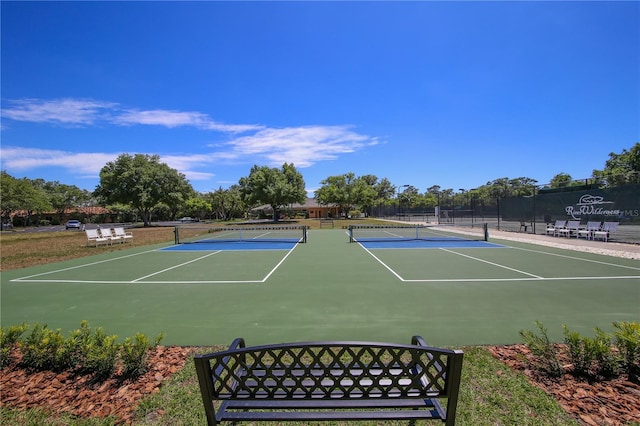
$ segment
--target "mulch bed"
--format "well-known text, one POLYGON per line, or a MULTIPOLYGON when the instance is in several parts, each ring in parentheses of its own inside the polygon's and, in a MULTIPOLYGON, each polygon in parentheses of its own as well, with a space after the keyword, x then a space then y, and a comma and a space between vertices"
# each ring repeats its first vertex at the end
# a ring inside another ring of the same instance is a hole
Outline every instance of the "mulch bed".
MULTIPOLYGON (((134 382, 128 381, 121 382, 115 378, 99 383, 91 383, 91 377, 74 375, 70 373, 38 372, 28 372, 19 367, 17 360, 10 366, 0 371, 0 405, 22 409, 38 407, 57 413, 63 412, 82 417, 102 417, 113 415, 123 424, 131 424, 139 401, 145 396, 158 392, 164 381, 185 366, 194 352, 193 348, 159 346, 150 354, 149 363, 151 370, 134 382)), ((625 376, 610 381, 590 383, 567 374, 556 380, 551 380, 528 368, 526 360, 532 357, 526 345, 488 346, 489 351, 508 366, 525 374, 532 383, 557 399, 562 407, 585 425, 593 426, 629 424, 640 420, 640 385, 631 381, 625 376)))
MULTIPOLYGON (((552 379, 537 371, 528 368, 533 357, 525 344, 505 346, 492 346, 487 348, 495 357, 503 362, 512 369, 519 371, 528 377, 531 383, 555 397, 563 409, 581 421, 585 425, 593 426, 612 425, 626 425, 640 422, 640 385, 636 377, 633 383, 626 374, 612 380, 590 382, 586 379, 577 378, 570 374, 565 374, 560 378, 552 379)), ((564 345, 558 345, 557 351, 560 362, 565 366, 569 362, 564 345)))
POLYGON ((0 371, 0 405, 21 409, 40 408, 56 413, 66 413, 81 417, 102 417, 113 416, 124 424, 130 424, 134 418, 136 406, 143 397, 158 392, 164 381, 182 368, 194 352, 192 348, 158 346, 151 351, 148 358, 150 370, 134 382, 118 380, 117 375, 102 382, 94 383, 91 376, 74 374, 69 372, 56 373, 51 371, 29 372, 19 366, 20 355, 14 351, 14 363, 0 371))

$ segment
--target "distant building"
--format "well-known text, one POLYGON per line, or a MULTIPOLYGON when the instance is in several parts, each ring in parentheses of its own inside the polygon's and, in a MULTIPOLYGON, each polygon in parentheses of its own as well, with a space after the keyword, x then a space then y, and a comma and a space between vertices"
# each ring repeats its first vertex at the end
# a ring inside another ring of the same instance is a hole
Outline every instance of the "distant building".
MULTIPOLYGON (((281 210, 281 214, 292 214, 296 216, 303 216, 306 218, 316 219, 327 218, 338 218, 338 207, 334 206, 328 206, 319 204, 315 198, 307 198, 304 204, 295 203, 282 208, 281 210)), ((267 205, 263 205, 254 208, 250 211, 255 215, 261 215, 264 217, 273 217, 273 212, 271 206, 267 205)))

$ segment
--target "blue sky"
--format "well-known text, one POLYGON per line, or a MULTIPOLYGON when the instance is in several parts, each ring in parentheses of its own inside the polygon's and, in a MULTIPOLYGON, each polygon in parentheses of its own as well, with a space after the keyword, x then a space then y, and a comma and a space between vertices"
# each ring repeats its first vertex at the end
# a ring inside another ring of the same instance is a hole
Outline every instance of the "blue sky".
POLYGON ((422 192, 432 185, 455 189, 471 189, 498 178, 530 177, 543 184, 562 171, 576 178, 588 178, 594 169, 603 169, 609 153, 631 148, 640 138, 640 2, 46 2, 1 2, 1 168, 13 176, 54 180, 92 190, 99 182, 99 169, 122 153, 158 154, 164 162, 184 173, 197 191, 206 192, 237 183, 254 164, 280 167, 284 162, 293 163, 303 175, 308 191, 316 190, 324 178, 349 172, 387 178, 396 186, 413 185, 422 192))

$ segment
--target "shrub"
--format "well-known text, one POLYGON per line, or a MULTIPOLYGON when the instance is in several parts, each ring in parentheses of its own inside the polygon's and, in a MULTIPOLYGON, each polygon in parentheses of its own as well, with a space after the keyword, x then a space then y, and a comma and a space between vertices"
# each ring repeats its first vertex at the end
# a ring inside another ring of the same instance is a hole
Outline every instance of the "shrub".
POLYGON ((158 335, 152 345, 147 336, 137 332, 133 339, 127 338, 122 345, 120 355, 123 365, 123 377, 134 379, 144 374, 148 368, 147 359, 149 350, 158 345, 165 335, 163 334, 158 335))
POLYGON ((595 354, 593 350, 593 345, 589 344, 586 340, 581 337, 579 333, 570 331, 567 325, 563 325, 565 339, 564 340, 567 345, 571 362, 573 366, 573 374, 579 376, 585 376, 589 375, 590 368, 595 359, 595 354))
POLYGON ((83 320, 79 329, 72 331, 65 343, 65 353, 67 360, 66 364, 69 369, 75 369, 81 372, 85 370, 88 356, 88 350, 94 339, 94 337, 87 321, 83 320))
POLYGON ((21 342, 22 357, 22 363, 25 367, 37 370, 48 370, 59 371, 63 369, 65 365, 64 361, 65 357, 64 348, 64 337, 59 329, 55 330, 50 329, 47 325, 36 324, 32 329, 30 334, 21 342))
POLYGON ((563 370, 558 358, 554 346, 549 340, 547 330, 541 322, 535 321, 540 333, 539 335, 529 330, 521 330, 520 334, 528 348, 530 349, 535 358, 535 362, 537 367, 545 372, 552 377, 561 377, 563 370))
POLYGON ((640 324, 633 322, 613 322, 614 330, 615 343, 622 357, 622 365, 624 370, 629 374, 640 374, 640 365, 637 364, 640 362, 640 324))
POLYGON ((0 327, 0 369, 4 368, 12 362, 11 355, 13 348, 28 327, 25 323, 19 326, 0 327))
POLYGON ((104 380, 114 373, 119 349, 119 345, 116 342, 117 336, 114 335, 108 336, 100 326, 95 331, 93 336, 86 349, 86 353, 85 372, 93 375, 95 380, 99 381, 104 380))
POLYGON ((612 349, 611 336, 596 326, 595 331, 595 335, 593 339, 586 339, 591 345, 597 364, 597 372, 606 379, 614 377, 618 369, 619 362, 619 358, 612 349))

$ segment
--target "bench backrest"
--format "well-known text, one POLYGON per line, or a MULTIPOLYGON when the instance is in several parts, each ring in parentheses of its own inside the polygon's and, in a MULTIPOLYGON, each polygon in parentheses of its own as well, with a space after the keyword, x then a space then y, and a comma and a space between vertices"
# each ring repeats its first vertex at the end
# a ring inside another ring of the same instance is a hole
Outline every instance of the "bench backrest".
POLYGON ((580 226, 580 221, 578 220, 571 220, 567 222, 566 227, 567 229, 574 230, 578 229, 580 226))
POLYGON ((601 222, 599 221, 588 221, 587 225, 586 226, 586 230, 591 231, 599 230, 601 227, 601 222))
POLYGON ((457 400, 463 355, 462 351, 440 349, 425 346, 359 342, 312 342, 251 347, 240 347, 221 352, 194 356, 202 389, 204 377, 207 392, 212 399, 278 399, 301 398, 340 399, 369 397, 382 398, 429 398, 452 397, 457 400))
POLYGON ((96 239, 102 238, 97 229, 89 229, 85 230, 87 237, 89 240, 96 239))

